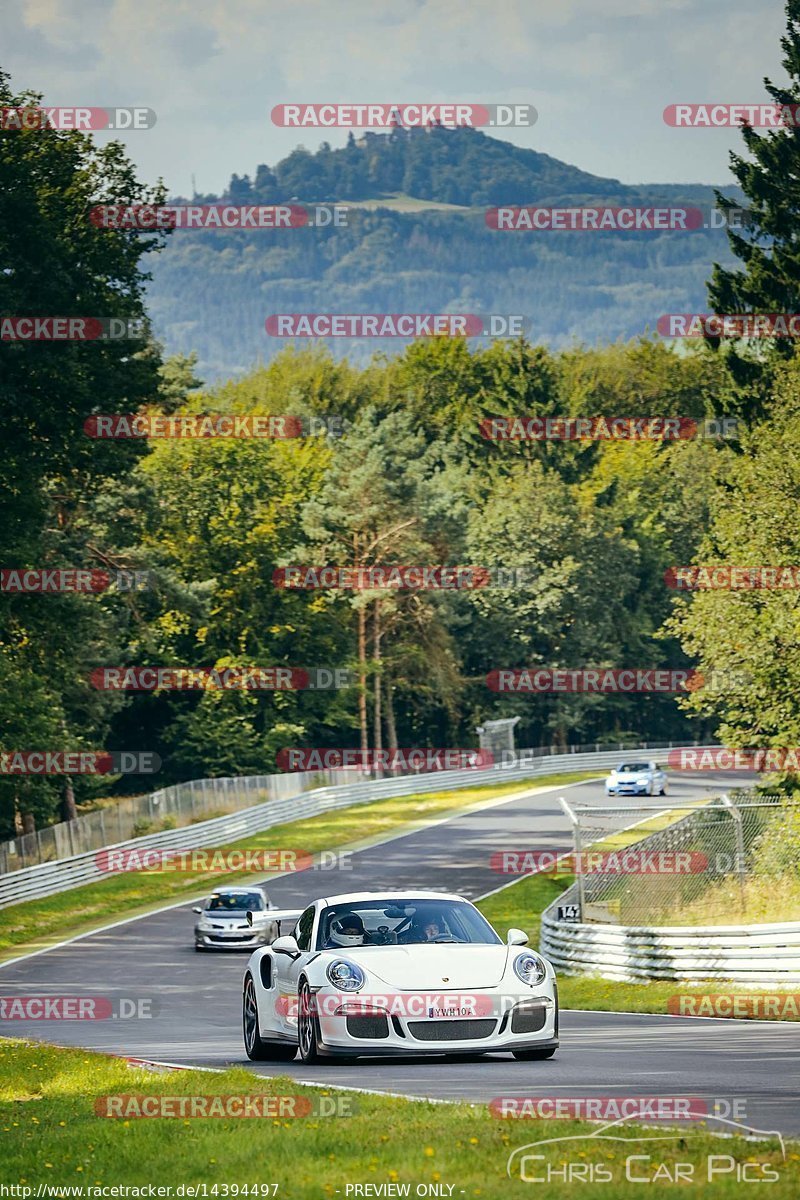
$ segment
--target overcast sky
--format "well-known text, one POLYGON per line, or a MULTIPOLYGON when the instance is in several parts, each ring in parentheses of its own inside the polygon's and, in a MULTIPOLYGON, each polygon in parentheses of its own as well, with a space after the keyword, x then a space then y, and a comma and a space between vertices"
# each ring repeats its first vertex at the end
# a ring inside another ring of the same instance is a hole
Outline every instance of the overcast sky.
POLYGON ((737 130, 674 129, 663 124, 662 111, 670 102, 763 102, 763 76, 781 80, 779 38, 786 24, 781 0, 381 0, 89 0, 26 0, 3 8, 1 66, 11 74, 13 87, 38 89, 52 105, 144 105, 157 111, 157 125, 123 137, 144 181, 163 176, 172 194, 189 194, 194 173, 199 192, 221 192, 232 173, 252 173, 259 162, 274 163, 301 143, 314 151, 322 140, 343 145, 346 130, 281 130, 270 123, 271 107, 286 102, 417 102, 532 103, 540 114, 536 126, 502 134, 507 140, 548 153, 592 172, 630 182, 729 182, 728 152, 742 144, 737 130))

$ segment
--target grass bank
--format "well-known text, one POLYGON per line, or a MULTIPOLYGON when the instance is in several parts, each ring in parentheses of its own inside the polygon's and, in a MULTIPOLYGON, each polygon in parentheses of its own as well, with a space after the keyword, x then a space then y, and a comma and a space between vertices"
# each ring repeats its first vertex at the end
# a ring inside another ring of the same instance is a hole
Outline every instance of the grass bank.
MULTIPOLYGON (((286 1077, 266 1078, 239 1068, 216 1074, 187 1071, 156 1074, 103 1055, 0 1039, 0 1183, 31 1189, 28 1195, 80 1195, 92 1197, 91 1188, 157 1185, 163 1196, 190 1195, 186 1187, 199 1187, 201 1196, 277 1196, 279 1200, 325 1200, 329 1197, 413 1195, 503 1200, 519 1189, 519 1154, 509 1180, 505 1169, 511 1151, 540 1139, 573 1139, 532 1148, 544 1158, 525 1165, 538 1178, 553 1177, 536 1185, 536 1195, 547 1200, 564 1195, 564 1165, 583 1174, 578 1193, 589 1200, 640 1191, 625 1178, 628 1171, 647 1181, 647 1196, 673 1195, 678 1163, 684 1164, 683 1178, 704 1185, 712 1162, 718 1170, 712 1192, 722 1200, 742 1194, 737 1172, 746 1162, 752 1178, 771 1178, 769 1194, 779 1200, 800 1195, 800 1155, 790 1142, 783 1151, 777 1139, 758 1141, 717 1137, 699 1123, 679 1131, 632 1125, 611 1131, 626 1142, 597 1139, 598 1127, 576 1121, 499 1119, 484 1105, 442 1104, 302 1087, 286 1077), (240 1119, 228 1116, 139 1118, 145 1095, 149 1110, 180 1112, 181 1104, 219 1105, 230 1112, 231 1097, 249 1097, 266 1115, 240 1119), (110 1109, 128 1116, 97 1115, 110 1109), (325 1109, 350 1115, 322 1115, 325 1109)), ((513 1090, 513 1064, 509 1071, 508 1090, 513 1090)), ((543 1081, 553 1065, 542 1063, 543 1081)))

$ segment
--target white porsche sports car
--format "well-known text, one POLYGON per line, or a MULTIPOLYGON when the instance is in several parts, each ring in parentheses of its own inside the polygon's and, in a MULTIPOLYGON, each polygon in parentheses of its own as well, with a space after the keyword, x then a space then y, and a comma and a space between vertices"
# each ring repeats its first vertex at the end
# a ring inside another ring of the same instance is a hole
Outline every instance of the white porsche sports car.
POLYGON ((277 910, 270 915, 284 921, 299 917, 293 932, 254 952, 247 964, 243 988, 243 1028, 246 1053, 253 1060, 290 1061, 298 1051, 306 1064, 328 1057, 353 1058, 364 1055, 474 1054, 508 1052, 522 1060, 551 1058, 558 1046, 558 997, 553 967, 527 946, 527 934, 511 928, 504 942, 472 903, 457 895, 415 890, 389 893, 357 893, 318 900, 303 911, 277 910))

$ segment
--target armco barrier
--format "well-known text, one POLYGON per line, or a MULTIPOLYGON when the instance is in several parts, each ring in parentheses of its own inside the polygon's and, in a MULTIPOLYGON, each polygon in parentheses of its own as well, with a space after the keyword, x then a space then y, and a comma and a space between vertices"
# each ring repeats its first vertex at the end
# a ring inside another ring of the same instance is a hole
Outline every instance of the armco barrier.
POLYGON ((800 976, 800 922, 755 925, 650 927, 558 922, 556 918, 557 906, 577 901, 577 890, 573 886, 542 914, 540 949, 558 971, 569 974, 596 974, 611 980, 633 981, 650 980, 724 980, 747 985, 779 985, 795 987, 800 976))
POLYGON ((285 799, 316 788, 351 782, 370 776, 359 771, 326 768, 314 771, 230 778, 193 780, 168 786, 146 795, 118 797, 113 803, 0 843, 0 874, 72 857, 164 829, 181 827, 244 810, 269 801, 285 799))
MULTIPOLYGON (((391 779, 323 787, 284 799, 272 800, 238 812, 188 826, 115 843, 115 847, 153 848, 183 850, 206 848, 226 844, 290 821, 384 798, 535 779, 539 775, 598 769, 602 772, 618 764, 621 752, 617 750, 595 753, 550 755, 533 758, 517 766, 497 766, 487 769, 434 772, 391 779)), ((0 909, 23 901, 47 896, 108 877, 95 862, 99 851, 95 849, 86 853, 0 875, 0 909)), ((231 781, 219 779, 211 782, 222 787, 231 781)))

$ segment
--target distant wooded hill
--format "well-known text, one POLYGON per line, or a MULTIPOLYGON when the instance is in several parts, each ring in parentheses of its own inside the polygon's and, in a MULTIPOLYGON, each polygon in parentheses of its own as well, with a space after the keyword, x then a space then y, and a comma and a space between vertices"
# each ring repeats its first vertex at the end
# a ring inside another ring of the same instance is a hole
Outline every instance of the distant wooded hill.
MULTIPOLYGON (((206 203, 225 198, 235 204, 288 202, 366 204, 349 212, 347 228, 175 233, 153 267, 150 304, 156 331, 170 352, 199 352, 199 374, 210 380, 239 374, 274 355, 284 342, 265 333, 265 317, 279 312, 462 312, 523 314, 530 319, 530 339, 557 347, 574 342, 593 344, 627 338, 654 327, 661 312, 705 310, 705 285, 712 261, 731 261, 723 231, 710 228, 666 233, 500 232, 487 228, 483 210, 495 205, 692 204, 707 210, 714 204, 713 188, 703 185, 626 185, 617 180, 596 176, 535 150, 523 149, 471 129, 433 128, 349 137, 347 145, 335 151, 324 141, 316 154, 300 147, 273 168, 261 163, 253 176, 233 176, 225 196, 195 197, 206 203), (459 206, 445 211, 426 207, 426 203, 459 206)), ((332 338, 333 353, 362 361, 376 351, 395 353, 405 342, 332 338)))

